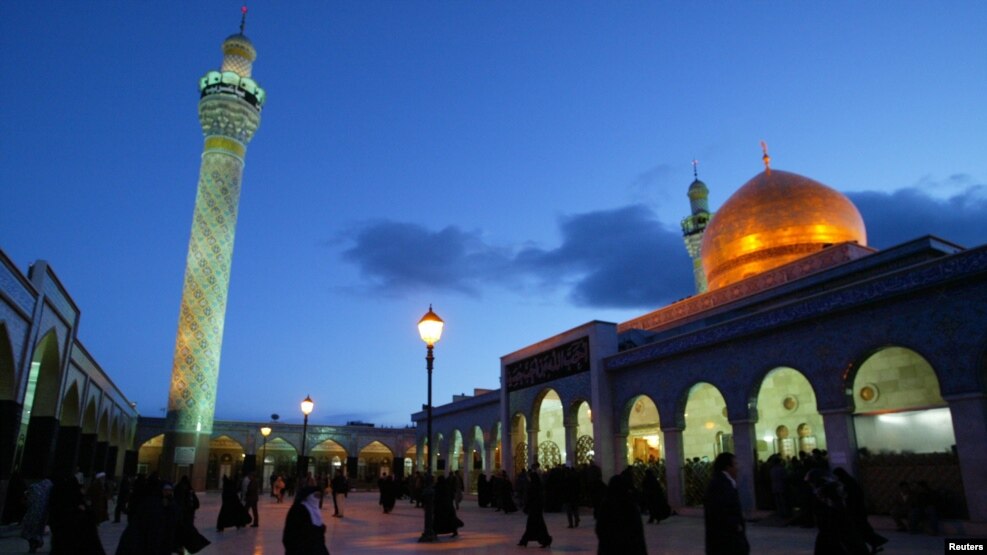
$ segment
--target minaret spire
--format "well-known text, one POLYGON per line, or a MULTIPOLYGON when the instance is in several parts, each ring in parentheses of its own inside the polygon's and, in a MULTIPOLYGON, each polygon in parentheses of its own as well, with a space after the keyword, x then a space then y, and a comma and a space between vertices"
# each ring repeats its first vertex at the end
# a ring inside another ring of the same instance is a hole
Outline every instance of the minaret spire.
POLYGON ((697 159, 693 159, 692 162, 694 177, 695 180, 698 180, 698 174, 697 170, 699 162, 697 159))
POLYGON ((240 35, 244 34, 245 26, 245 22, 248 10, 247 6, 245 1, 241 9, 242 14, 240 26, 240 35))
POLYGON ((766 172, 769 176, 771 172, 770 164, 771 158, 768 153, 768 148, 766 142, 762 140, 760 143, 762 148, 763 154, 762 159, 764 163, 766 172))
POLYGON ((701 243, 706 228, 712 216, 708 204, 708 187, 698 179, 698 159, 692 159, 694 180, 688 188, 688 195, 690 202, 691 214, 682 220, 683 237, 687 251, 692 259, 695 283, 697 293, 704 293, 707 289, 707 280, 701 262, 701 243))

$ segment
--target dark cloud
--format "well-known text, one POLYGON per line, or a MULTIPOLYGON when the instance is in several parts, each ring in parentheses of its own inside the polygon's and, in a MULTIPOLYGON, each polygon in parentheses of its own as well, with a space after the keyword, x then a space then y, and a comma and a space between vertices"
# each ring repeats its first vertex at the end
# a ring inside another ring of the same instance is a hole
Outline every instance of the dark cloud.
POLYGON ((346 238, 352 244, 343 251, 344 260, 353 263, 369 281, 372 292, 396 295, 423 289, 440 288, 478 297, 484 286, 500 286, 522 294, 533 291, 564 291, 575 304, 582 306, 650 309, 689 294, 692 290, 691 265, 678 233, 663 226, 649 209, 640 204, 612 210, 591 212, 563 218, 560 223, 562 242, 557 248, 545 249, 534 247, 499 247, 486 244, 478 232, 466 232, 452 225, 436 233, 416 224, 385 221, 366 225, 351 231, 346 238))
MULTIPOLYGON (((869 245, 879 248, 886 248, 925 235, 933 235, 966 247, 977 246, 987 242, 987 186, 974 184, 946 199, 935 198, 917 188, 908 188, 889 193, 870 191, 847 194, 859 209, 866 225, 869 245)), ((950 177, 945 185, 969 182, 969 176, 960 174, 950 177)), ((943 182, 930 185, 929 189, 942 188, 943 182)))

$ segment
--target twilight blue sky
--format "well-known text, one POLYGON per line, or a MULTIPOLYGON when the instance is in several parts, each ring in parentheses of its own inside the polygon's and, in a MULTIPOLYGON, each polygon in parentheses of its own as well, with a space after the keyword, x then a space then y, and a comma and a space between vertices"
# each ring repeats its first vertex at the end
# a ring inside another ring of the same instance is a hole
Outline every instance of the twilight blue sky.
MULTIPOLYGON (((692 158, 698 158, 714 209, 761 168, 759 140, 767 140, 776 168, 802 173, 847 193, 865 216, 871 245, 880 248, 929 233, 972 247, 987 241, 987 57, 984 46, 987 2, 506 2, 438 1, 283 2, 251 1, 247 32, 259 51, 253 75, 269 94, 260 129, 249 147, 241 201, 220 377, 217 418, 262 420, 275 411, 286 421, 301 421, 298 402, 308 393, 317 401, 313 420, 327 424, 356 419, 403 426, 425 400, 424 348, 414 326, 431 302, 448 324, 436 351, 435 392, 437 405, 473 387, 498 388, 499 357, 591 320, 620 322, 691 294, 691 270, 677 228, 687 210, 692 158)), ((36 259, 48 259, 82 310, 79 339, 144 415, 162 416, 166 401, 202 139, 196 115, 198 78, 221 62, 220 44, 239 24, 239 2, 39 1, 0 4, 0 247, 24 270, 36 259)))

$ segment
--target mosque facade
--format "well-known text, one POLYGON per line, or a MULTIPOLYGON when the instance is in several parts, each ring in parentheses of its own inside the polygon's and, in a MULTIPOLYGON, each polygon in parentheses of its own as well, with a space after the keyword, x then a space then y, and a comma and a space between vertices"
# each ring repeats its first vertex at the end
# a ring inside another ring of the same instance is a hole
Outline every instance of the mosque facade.
MULTIPOLYGON (((867 246, 865 224, 853 203, 836 190, 798 174, 771 169, 765 153, 765 170, 750 179, 713 214, 706 203, 707 187, 697 178, 689 188, 691 212, 682 225, 686 247, 693 259, 698 294, 620 324, 593 321, 501 357, 501 387, 434 408, 434 468, 462 470, 472 483, 480 471, 514 474, 530 466, 597 464, 606 477, 631 465, 653 465, 660 469, 673 507, 699 504, 702 493, 698 472, 722 451, 735 452, 741 469, 738 485, 744 506, 752 509, 761 501, 756 470, 769 456, 796 457, 814 450, 826 451, 831 467, 843 467, 861 479, 877 511, 885 511, 898 480, 925 480, 944 496, 955 517, 987 522, 987 357, 987 245, 968 249, 929 235, 879 251, 867 246)), ((417 463, 426 455, 425 412, 411 415, 417 425, 417 463)))

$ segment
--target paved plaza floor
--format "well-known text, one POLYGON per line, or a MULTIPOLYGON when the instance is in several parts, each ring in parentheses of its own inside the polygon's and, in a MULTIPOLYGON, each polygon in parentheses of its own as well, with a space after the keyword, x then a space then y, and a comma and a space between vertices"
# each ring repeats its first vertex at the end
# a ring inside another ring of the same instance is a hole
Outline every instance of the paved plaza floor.
MULTIPOLYGON (((383 514, 378 504, 376 492, 354 492, 346 499, 345 518, 332 518, 331 500, 327 498, 323 514, 328 527, 327 542, 331 555, 366 554, 400 554, 421 553, 485 555, 510 553, 514 554, 547 552, 592 554, 596 552, 597 543, 591 514, 584 515, 580 527, 568 530, 564 513, 550 513, 545 515, 549 530, 554 539, 550 549, 542 550, 535 543, 525 549, 516 545, 525 527, 525 515, 519 512, 508 515, 478 507, 474 497, 465 499, 458 514, 465 524, 458 537, 441 536, 439 543, 417 544, 423 523, 423 512, 406 501, 399 501, 392 514, 383 514)), ((282 554, 281 536, 289 503, 275 504, 269 497, 261 499, 259 528, 228 529, 221 533, 214 529, 221 499, 218 493, 200 494, 202 505, 196 516, 197 527, 213 544, 199 553, 259 555, 282 554)), ((700 554, 704 552, 702 516, 681 516, 674 516, 658 525, 644 525, 649 554, 700 554)), ((753 554, 812 554, 815 530, 795 527, 782 527, 753 523, 747 528, 753 554)), ((890 539, 884 554, 930 554, 943 552, 943 538, 902 533, 891 530, 878 530, 890 539)), ((114 553, 125 524, 104 523, 99 528, 107 554, 114 553)), ((0 540, 0 553, 27 553, 27 543, 18 537, 5 537, 0 540)), ((8 529, 5 535, 15 531, 8 529)))

